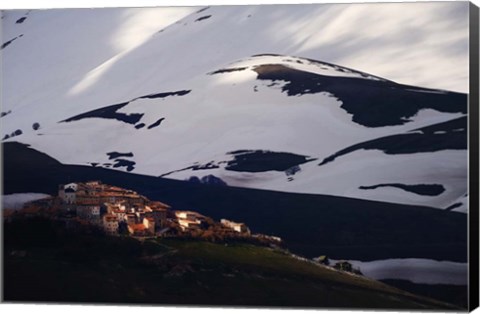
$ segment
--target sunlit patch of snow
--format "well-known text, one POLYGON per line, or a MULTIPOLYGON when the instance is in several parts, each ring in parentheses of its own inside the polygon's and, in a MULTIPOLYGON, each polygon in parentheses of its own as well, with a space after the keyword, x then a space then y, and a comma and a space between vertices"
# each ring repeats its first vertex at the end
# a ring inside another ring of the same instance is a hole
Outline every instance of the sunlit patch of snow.
POLYGON ((114 63, 122 57, 122 54, 117 54, 119 55, 114 56, 89 72, 74 86, 72 88, 66 95, 73 96, 87 90, 97 82, 107 70, 116 64, 114 63))
MULTIPOLYGON (((302 58, 291 56, 287 57, 280 55, 260 55, 228 65, 228 68, 246 67, 250 69, 250 70, 256 66, 263 64, 282 64, 288 67, 301 71, 328 76, 361 78, 375 80, 381 80, 380 78, 341 67, 337 67, 330 64, 320 62, 318 63, 302 58)), ((243 72, 249 72, 247 71, 236 71, 234 72, 221 73, 225 76, 239 75, 243 72)))
POLYGON ((116 46, 119 51, 131 50, 142 44, 150 38, 155 33, 181 19, 195 12, 199 8, 193 7, 152 7, 148 8, 131 8, 125 9, 122 13, 122 18, 123 22, 121 26, 117 28, 111 38, 111 42, 116 46))

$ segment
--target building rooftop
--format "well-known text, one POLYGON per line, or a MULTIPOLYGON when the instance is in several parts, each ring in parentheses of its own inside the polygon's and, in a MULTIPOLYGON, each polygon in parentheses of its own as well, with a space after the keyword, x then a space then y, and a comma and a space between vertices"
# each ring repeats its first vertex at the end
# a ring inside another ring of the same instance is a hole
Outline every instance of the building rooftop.
POLYGON ((162 209, 166 209, 171 208, 170 206, 166 204, 159 201, 151 201, 149 204, 149 206, 153 209, 157 209, 161 210, 162 209))
POLYGON ((200 224, 201 222, 197 220, 183 219, 179 219, 179 223, 181 221, 182 223, 195 224, 200 224))
POLYGON ((166 212, 167 210, 167 208, 151 207, 151 211, 156 212, 166 212))
POLYGON ((222 224, 236 226, 244 226, 245 224, 246 223, 232 221, 225 219, 221 219, 221 221, 220 221, 222 224))
POLYGON ((143 231, 147 229, 144 224, 134 224, 129 226, 133 231, 143 231))
POLYGON ((197 212, 191 211, 187 211, 177 210, 176 212, 175 210, 175 214, 178 218, 178 215, 184 214, 191 215, 198 217, 206 217, 201 214, 197 212))

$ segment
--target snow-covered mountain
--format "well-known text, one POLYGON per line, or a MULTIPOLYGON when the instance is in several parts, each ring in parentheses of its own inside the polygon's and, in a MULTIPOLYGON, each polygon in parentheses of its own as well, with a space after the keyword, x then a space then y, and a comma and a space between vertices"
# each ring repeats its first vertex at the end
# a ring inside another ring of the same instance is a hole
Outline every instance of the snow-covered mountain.
MULTIPOLYGON (((399 84, 387 79, 338 65, 315 60, 315 49, 305 55, 292 37, 278 35, 277 31, 293 21, 278 19, 292 13, 291 8, 283 6, 183 8, 172 11, 156 9, 9 11, 2 14, 3 37, 2 54, 2 135, 4 142, 15 141, 28 144, 65 164, 88 165, 162 177, 261 189, 341 196, 406 204, 424 205, 462 212, 467 211, 467 98, 465 94, 399 84)), ((295 18, 318 23, 310 5, 295 7, 295 18)), ((307 22, 296 30, 314 35, 315 31, 307 22)))

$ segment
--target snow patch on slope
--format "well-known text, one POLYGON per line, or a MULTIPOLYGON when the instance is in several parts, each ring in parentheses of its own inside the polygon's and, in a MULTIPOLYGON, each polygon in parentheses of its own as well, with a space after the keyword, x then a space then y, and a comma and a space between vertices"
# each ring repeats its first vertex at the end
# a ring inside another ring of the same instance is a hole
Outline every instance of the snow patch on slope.
MULTIPOLYGON (((393 279, 406 280, 419 284, 439 284, 464 285, 468 285, 468 264, 448 261, 439 261, 426 259, 412 258, 406 258, 404 259, 392 259, 371 261, 369 262, 350 260, 348 261, 354 268, 358 268, 367 277, 377 280, 393 279)), ((337 261, 331 260, 332 264, 337 261)))
POLYGON ((51 196, 47 194, 37 193, 16 193, 14 194, 2 195, 1 200, 2 198, 2 208, 5 209, 12 209, 16 210, 20 209, 27 203, 33 201, 50 197, 51 196))

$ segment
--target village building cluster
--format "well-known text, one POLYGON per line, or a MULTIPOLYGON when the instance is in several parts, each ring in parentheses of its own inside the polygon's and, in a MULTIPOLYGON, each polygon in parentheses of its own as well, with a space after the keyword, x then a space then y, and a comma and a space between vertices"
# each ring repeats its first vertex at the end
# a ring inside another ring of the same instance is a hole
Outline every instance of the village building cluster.
POLYGON ((152 236, 165 227, 167 219, 167 210, 171 207, 163 203, 156 201, 151 201, 134 191, 121 188, 114 186, 103 184, 99 181, 92 181, 84 183, 71 183, 59 186, 58 193, 62 210, 68 213, 73 213, 79 218, 95 225, 101 226, 106 233, 113 235, 119 234, 122 229, 135 236, 152 236))
MULTIPOLYGON (((168 205, 158 201, 152 201, 134 191, 105 184, 99 181, 91 181, 84 183, 72 183, 60 185, 58 189, 58 196, 59 206, 62 212, 93 225, 99 226, 109 235, 127 234, 140 237, 161 236, 176 230, 184 233, 197 232, 209 228, 212 220, 198 212, 190 211, 174 210, 168 205)), ((250 236, 250 230, 245 224, 222 219, 219 225, 222 232, 244 236, 250 236)))

